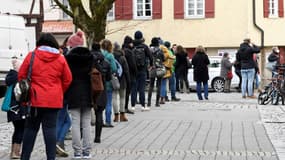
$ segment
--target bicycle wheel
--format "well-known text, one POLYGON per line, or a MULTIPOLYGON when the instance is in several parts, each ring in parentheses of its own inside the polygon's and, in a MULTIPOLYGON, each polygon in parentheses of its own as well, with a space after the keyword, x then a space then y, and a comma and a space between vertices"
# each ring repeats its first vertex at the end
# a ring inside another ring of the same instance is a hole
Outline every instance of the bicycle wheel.
POLYGON ((276 105, 278 105, 279 99, 279 95, 277 91, 275 90, 274 89, 271 95, 272 99, 271 97, 271 104, 276 105))
POLYGON ((259 93, 257 100, 258 98, 258 104, 261 105, 265 105, 265 102, 267 98, 268 100, 268 96, 267 92, 263 92, 259 93))
POLYGON ((268 93, 267 94, 264 99, 264 105, 265 105, 269 104, 272 100, 272 96, 273 90, 272 90, 268 93))

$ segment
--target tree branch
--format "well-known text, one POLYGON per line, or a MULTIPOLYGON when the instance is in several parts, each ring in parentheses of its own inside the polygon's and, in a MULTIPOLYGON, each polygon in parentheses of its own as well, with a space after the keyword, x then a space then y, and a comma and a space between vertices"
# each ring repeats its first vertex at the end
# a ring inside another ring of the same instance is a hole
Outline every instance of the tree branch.
POLYGON ((106 35, 109 35, 120 31, 129 30, 127 29, 133 28, 145 22, 143 21, 139 21, 141 22, 138 22, 134 24, 130 25, 129 22, 122 26, 121 27, 108 30, 108 28, 106 31, 106 35))
POLYGON ((60 0, 54 0, 55 3, 68 15, 72 18, 74 18, 74 17, 73 13, 69 10, 68 11, 67 7, 60 2, 58 1, 60 0))

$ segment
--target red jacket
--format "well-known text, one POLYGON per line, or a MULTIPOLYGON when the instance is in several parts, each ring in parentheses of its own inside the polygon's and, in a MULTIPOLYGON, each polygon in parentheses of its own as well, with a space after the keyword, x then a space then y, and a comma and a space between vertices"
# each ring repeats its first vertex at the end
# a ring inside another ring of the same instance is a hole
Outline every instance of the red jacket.
MULTIPOLYGON (((69 86, 72 80, 72 75, 68 65, 63 55, 57 53, 53 53, 52 51, 36 48, 35 53, 34 62, 32 67, 31 82, 31 104, 33 107, 54 108, 62 108, 63 104, 63 97, 65 92, 69 86)), ((31 58, 31 51, 26 57, 19 70, 18 76, 18 80, 25 79, 27 76, 29 65, 31 58)))

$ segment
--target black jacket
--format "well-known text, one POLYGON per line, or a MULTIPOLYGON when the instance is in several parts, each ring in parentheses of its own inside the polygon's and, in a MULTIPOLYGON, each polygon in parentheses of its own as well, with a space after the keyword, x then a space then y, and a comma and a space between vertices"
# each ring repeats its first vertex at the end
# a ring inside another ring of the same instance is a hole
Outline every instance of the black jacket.
POLYGON ((136 79, 137 74, 138 70, 137 69, 136 62, 133 51, 132 52, 132 48, 128 47, 126 47, 124 46, 123 50, 125 54, 125 57, 127 61, 129 68, 130 77, 131 81, 135 79, 136 79))
POLYGON ((114 50, 113 53, 116 60, 121 64, 123 71, 123 73, 121 77, 120 78, 120 88, 125 89, 129 87, 130 87, 131 84, 130 79, 129 67, 126 59, 124 55, 123 56, 123 51, 121 50, 114 50))
MULTIPOLYGON (((151 53, 148 46, 144 44, 144 41, 142 40, 135 39, 133 42, 134 46, 143 46, 144 48, 145 53, 145 57, 149 60, 149 64, 153 64, 153 59, 151 55, 151 53)), ((147 69, 147 64, 144 68, 140 69, 137 70, 139 71, 145 71, 146 73, 147 69)))
POLYGON ((192 61, 192 63, 194 67, 194 81, 199 82, 207 82, 209 80, 208 67, 208 66, 210 63, 208 56, 203 52, 198 52, 193 56, 192 61))
POLYGON ((72 82, 69 88, 66 93, 66 96, 68 104, 70 109, 75 108, 87 107, 91 107, 91 90, 90 73, 92 65, 93 57, 88 48, 82 47, 76 47, 72 49, 71 49, 66 56, 66 59, 72 73, 72 82))
MULTIPOLYGON (((8 122, 13 121, 25 119, 25 115, 26 111, 25 108, 27 107, 20 107, 20 105, 16 100, 14 92, 12 92, 12 96, 11 101, 12 111, 8 111, 7 114, 7 118, 8 122)), ((18 72, 14 70, 10 70, 7 75, 5 79, 5 83, 9 86, 11 85, 15 85, 17 83, 18 79, 18 72)))
POLYGON ((175 69, 176 73, 178 73, 180 75, 185 74, 183 73, 188 72, 187 54, 186 52, 182 52, 180 53, 176 53, 176 58, 175 69))
POLYGON ((253 58, 253 54, 255 53, 259 53, 260 52, 260 48, 254 45, 252 48, 248 43, 242 43, 240 46, 237 57, 237 60, 241 62, 241 69, 254 69, 255 67, 255 63, 253 58))

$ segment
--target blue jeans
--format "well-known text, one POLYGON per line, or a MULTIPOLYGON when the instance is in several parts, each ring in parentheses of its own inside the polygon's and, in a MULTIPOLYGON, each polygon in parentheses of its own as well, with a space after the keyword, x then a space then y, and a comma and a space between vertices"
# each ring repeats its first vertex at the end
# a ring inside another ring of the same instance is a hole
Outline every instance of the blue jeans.
POLYGON ((175 92, 176 94, 176 81, 175 72, 172 72, 172 76, 169 78, 169 82, 171 93, 171 98, 175 98, 176 97, 175 92))
POLYGON ((112 108, 112 91, 107 91, 107 102, 105 110, 105 120, 106 118, 105 122, 108 124, 111 124, 112 108))
POLYGON ((248 96, 253 96, 253 85, 255 73, 255 69, 253 68, 251 69, 241 69, 242 81, 242 96, 246 96, 246 92, 248 92, 248 96))
POLYGON ((202 94, 201 92, 203 91, 201 90, 202 88, 202 83, 203 83, 204 95, 205 99, 209 98, 208 97, 208 83, 206 80, 205 82, 197 82, 196 87, 197 95, 199 100, 202 100, 203 99, 202 94))
POLYGON ((139 92, 139 99, 140 103, 144 108, 145 104, 145 90, 146 80, 146 76, 147 76, 145 71, 140 71, 137 76, 136 79, 136 80, 132 86, 131 97, 131 103, 132 107, 134 107, 136 103, 137 96, 137 92, 139 92))
POLYGON ((62 142, 60 143, 64 142, 64 137, 65 139, 66 134, 71 126, 71 121, 68 111, 68 106, 64 101, 64 105, 63 108, 59 110, 57 118, 57 142, 62 142))
POLYGON ((26 121, 24 133, 23 138, 23 145, 22 149, 21 160, 29 160, 32 152, 37 135, 37 134, 41 124, 42 128, 46 150, 47 160, 55 160, 56 154, 56 123, 57 119, 58 109, 44 108, 38 108, 36 109, 32 107, 31 109, 31 113, 36 113, 37 115, 27 118, 26 121))
POLYGON ((161 81, 161 85, 160 96, 164 98, 166 97, 166 83, 168 78, 163 78, 161 81))

